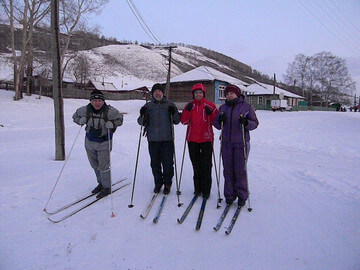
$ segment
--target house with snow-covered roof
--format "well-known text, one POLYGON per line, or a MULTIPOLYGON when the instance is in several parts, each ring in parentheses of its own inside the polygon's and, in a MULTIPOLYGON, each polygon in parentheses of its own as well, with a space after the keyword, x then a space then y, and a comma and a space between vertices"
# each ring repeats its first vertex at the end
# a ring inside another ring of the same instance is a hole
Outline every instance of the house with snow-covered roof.
POLYGON ((237 85, 242 91, 247 92, 246 86, 249 84, 210 67, 205 66, 201 66, 184 73, 170 79, 170 84, 169 99, 175 102, 187 102, 193 99, 192 95, 191 90, 194 84, 198 83, 202 83, 206 88, 206 98, 216 104, 224 103, 225 99, 224 90, 226 86, 230 84, 237 85))
POLYGON ((299 95, 290 92, 277 86, 261 83, 249 77, 254 83, 247 85, 247 101, 253 105, 257 109, 266 109, 271 110, 271 100, 278 99, 283 99, 287 100, 288 105, 296 109, 300 105, 298 104, 306 99, 299 95))

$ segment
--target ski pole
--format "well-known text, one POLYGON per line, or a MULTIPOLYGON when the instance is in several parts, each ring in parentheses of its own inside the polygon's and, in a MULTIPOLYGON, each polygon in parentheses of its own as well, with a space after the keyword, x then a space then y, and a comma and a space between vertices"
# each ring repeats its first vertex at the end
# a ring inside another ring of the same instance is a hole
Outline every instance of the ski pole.
MULTIPOLYGON (((220 139, 220 145, 219 160, 219 164, 218 179, 217 177, 218 181, 218 185, 219 185, 221 177, 221 160, 222 152, 221 154, 222 150, 222 144, 223 128, 223 122, 221 122, 221 126, 220 139)), ((220 201, 218 201, 218 205, 217 206, 219 206, 219 202, 222 202, 220 201)), ((218 199, 220 200, 220 198, 218 199)), ((216 207, 218 208, 220 207, 216 207)))
POLYGON ((220 208, 221 207, 220 203, 221 203, 223 199, 221 198, 220 191, 220 186, 219 188, 220 183, 219 176, 218 178, 217 172, 217 168, 215 155, 214 150, 213 143, 212 146, 212 153, 214 164, 215 174, 217 182, 218 196, 217 204, 217 208, 220 208))
POLYGON ((184 204, 180 202, 180 195, 181 193, 178 179, 177 174, 177 164, 176 159, 175 142, 175 138, 174 129, 173 118, 171 114, 170 113, 170 118, 172 131, 173 147, 174 151, 173 154, 175 169, 175 177, 176 181, 177 191, 178 207, 180 207, 184 204))
POLYGON ((43 210, 44 211, 46 211, 47 206, 51 198, 56 187, 64 169, 67 163, 72 152, 74 146, 76 142, 82 128, 82 124, 79 129, 75 139, 73 143, 69 153, 67 157, 59 174, 52 190, 45 206, 43 210))
MULTIPOLYGON (((180 172, 179 187, 180 190, 181 185, 182 177, 183 168, 184 160, 184 159, 186 147, 187 142, 186 137, 185 135, 184 146, 183 150, 182 159, 180 172)), ((180 193, 179 195, 181 195, 181 190, 180 192, 179 190, 180 193)))
POLYGON ((138 143, 137 154, 135 167, 133 183, 132 190, 131 201, 129 205, 128 206, 129 208, 133 208, 134 207, 133 202, 134 192, 136 177, 138 162, 140 148, 141 140, 142 131, 144 122, 144 116, 141 117, 142 121, 140 126, 140 130, 138 143))
MULTIPOLYGON (((243 124, 241 124, 242 132, 243 141, 244 147, 244 154, 245 168, 246 182, 248 194, 248 211, 251 212, 252 210, 250 202, 250 195, 248 182, 247 165, 247 153, 245 137, 245 129, 243 124)), ((242 117, 243 115, 241 114, 240 116, 242 117)))
POLYGON ((109 170, 110 176, 110 185, 111 201, 111 210, 112 212, 111 217, 115 217, 114 211, 113 200, 112 184, 112 180, 111 171, 112 171, 111 164, 111 144, 110 139, 111 141, 110 136, 110 129, 107 129, 108 140, 109 154, 109 166, 110 172, 109 170))

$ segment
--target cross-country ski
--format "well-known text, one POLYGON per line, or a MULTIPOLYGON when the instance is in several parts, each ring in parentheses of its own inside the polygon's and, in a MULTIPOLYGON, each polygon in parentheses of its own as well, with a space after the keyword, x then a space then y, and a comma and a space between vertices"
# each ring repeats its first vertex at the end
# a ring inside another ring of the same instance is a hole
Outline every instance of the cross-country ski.
POLYGON ((218 231, 223 223, 226 217, 228 212, 229 212, 230 206, 228 203, 225 208, 222 213, 222 214, 219 219, 218 222, 214 228, 215 231, 218 231))
POLYGON ((157 212, 156 215, 153 220, 153 223, 157 223, 159 219, 165 204, 166 198, 167 200, 168 195, 163 195, 162 199, 157 212))
POLYGON ((143 213, 141 214, 140 215, 141 218, 145 219, 149 213, 153 205, 156 200, 157 196, 158 198, 159 193, 154 193, 150 201, 146 207, 143 213))
POLYGON ((194 204, 198 197, 198 195, 194 195, 194 196, 188 205, 186 209, 180 219, 178 218, 177 220, 179 224, 183 223, 183 222, 186 218, 194 204))
MULTIPOLYGON (((72 202, 54 210, 50 211, 49 211, 46 209, 44 209, 44 212, 50 215, 52 215, 58 213, 75 205, 91 197, 96 195, 96 193, 92 193, 88 195, 78 199, 72 202)), ((112 186, 114 186, 126 180, 128 178, 124 178, 112 184, 112 186)))
MULTIPOLYGON (((87 208, 93 204, 106 197, 102 197, 104 198, 97 198, 76 209, 65 215, 59 218, 53 217, 57 215, 53 215, 47 218, 49 220, 54 223, 58 223, 65 220, 70 217, 83 210, 87 208)), ((116 188, 111 192, 114 193, 123 188, 129 185, 131 183, 128 183, 124 184, 119 187, 116 188)))

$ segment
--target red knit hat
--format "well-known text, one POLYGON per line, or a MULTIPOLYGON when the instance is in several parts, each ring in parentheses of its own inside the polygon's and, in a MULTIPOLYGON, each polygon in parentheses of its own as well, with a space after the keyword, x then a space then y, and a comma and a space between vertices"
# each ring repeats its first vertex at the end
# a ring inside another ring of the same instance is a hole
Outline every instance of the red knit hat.
POLYGON ((202 83, 198 83, 196 84, 192 87, 192 94, 194 97, 194 92, 198 90, 201 90, 203 93, 205 97, 206 92, 206 88, 205 87, 202 83))
POLYGON ((240 98, 241 92, 240 88, 234 85, 230 85, 226 86, 226 87, 224 91, 225 95, 226 96, 228 92, 232 92, 236 94, 238 98, 239 96, 240 98))

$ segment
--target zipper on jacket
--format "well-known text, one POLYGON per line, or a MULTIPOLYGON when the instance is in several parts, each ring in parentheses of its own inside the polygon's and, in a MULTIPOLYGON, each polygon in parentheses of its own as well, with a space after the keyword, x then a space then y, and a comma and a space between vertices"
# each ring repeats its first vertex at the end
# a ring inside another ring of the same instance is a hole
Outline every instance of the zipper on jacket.
POLYGON ((230 132, 229 137, 230 135, 229 141, 232 142, 232 119, 234 107, 233 105, 231 109, 230 125, 230 132))

